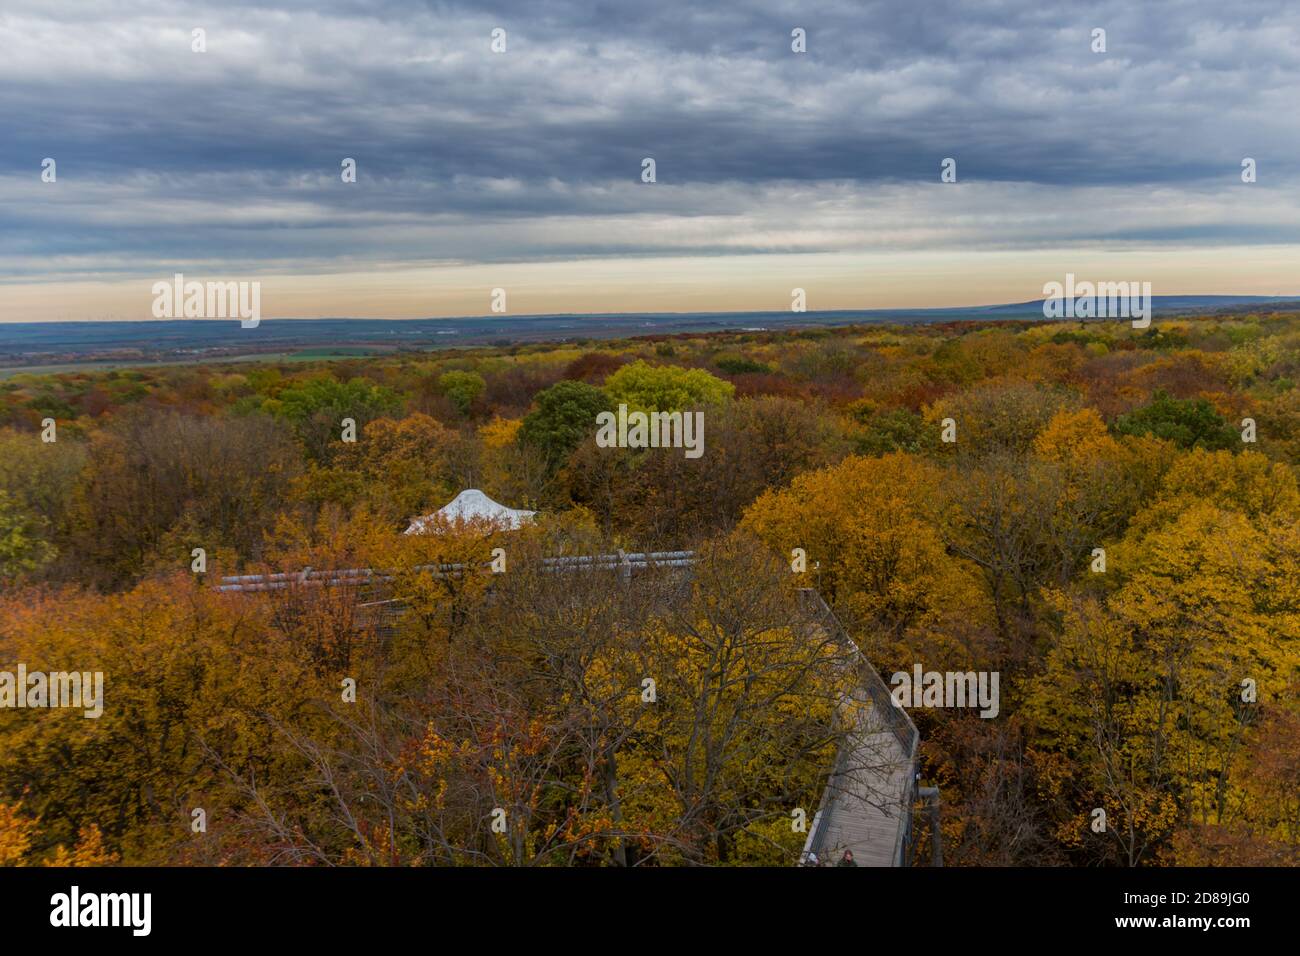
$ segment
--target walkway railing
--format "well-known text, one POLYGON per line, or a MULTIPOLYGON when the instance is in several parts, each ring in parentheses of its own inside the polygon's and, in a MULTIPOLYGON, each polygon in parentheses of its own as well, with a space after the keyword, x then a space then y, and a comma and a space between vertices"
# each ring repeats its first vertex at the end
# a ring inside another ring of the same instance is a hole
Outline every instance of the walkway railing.
MULTIPOLYGON (((391 569, 356 568, 318 571, 307 567, 304 571, 226 576, 214 590, 222 592, 251 592, 277 590, 296 587, 345 586, 388 583, 394 580, 397 572, 391 569)), ((625 574, 651 567, 680 567, 694 564, 694 551, 675 551, 628 553, 620 551, 608 554, 544 558, 541 562, 544 570, 551 572, 586 570, 619 570, 625 574)), ((416 566, 409 570, 416 573, 428 573, 437 578, 462 575, 471 570, 490 571, 491 561, 478 564, 454 563, 416 566)))

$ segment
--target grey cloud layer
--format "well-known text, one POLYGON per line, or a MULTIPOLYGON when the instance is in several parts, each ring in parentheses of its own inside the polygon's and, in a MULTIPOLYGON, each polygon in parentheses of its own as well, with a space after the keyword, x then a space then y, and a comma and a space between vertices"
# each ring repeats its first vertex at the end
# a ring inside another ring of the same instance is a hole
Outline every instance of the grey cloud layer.
POLYGON ((656 4, 501 3, 489 15, 473 5, 412 3, 134 4, 127 8, 55 1, 0 15, 0 275, 151 271, 161 262, 328 264, 333 261, 484 261, 670 253, 809 251, 1113 241, 1271 243, 1300 241, 1296 183, 1300 183, 1300 9, 1292 2, 1222 3, 860 3, 705 5, 678 0, 656 4), (1258 159, 1261 183, 1243 190, 1237 175, 1243 155, 1258 159), (957 157, 961 185, 938 186, 939 161, 957 157), (642 156, 656 157, 660 182, 651 188, 637 182, 642 156), (337 174, 342 156, 357 158, 361 182, 344 186, 337 174), (49 155, 59 161, 57 185, 39 183, 39 161, 49 155), (508 30, 509 52, 491 55, 488 35, 495 25, 508 30), (797 25, 808 30, 808 54, 791 54, 789 33, 797 25), (1089 32, 1108 29, 1109 54, 1089 51, 1089 32), (192 27, 207 30, 208 53, 190 52, 192 27))

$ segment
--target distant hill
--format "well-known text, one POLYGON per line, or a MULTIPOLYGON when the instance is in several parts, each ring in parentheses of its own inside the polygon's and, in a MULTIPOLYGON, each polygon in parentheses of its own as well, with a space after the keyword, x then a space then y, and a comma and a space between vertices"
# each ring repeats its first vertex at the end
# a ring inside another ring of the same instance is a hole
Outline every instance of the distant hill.
MULTIPOLYGON (((1172 296, 1158 296, 1152 296, 1154 311, 1161 314, 1196 312, 1211 312, 1225 309, 1238 310, 1262 305, 1273 306, 1280 304, 1289 304, 1300 307, 1300 297, 1204 295, 1172 296)), ((951 311, 972 315, 979 315, 987 313, 1042 316, 1043 300, 1039 299, 1021 303, 956 309, 951 311)))

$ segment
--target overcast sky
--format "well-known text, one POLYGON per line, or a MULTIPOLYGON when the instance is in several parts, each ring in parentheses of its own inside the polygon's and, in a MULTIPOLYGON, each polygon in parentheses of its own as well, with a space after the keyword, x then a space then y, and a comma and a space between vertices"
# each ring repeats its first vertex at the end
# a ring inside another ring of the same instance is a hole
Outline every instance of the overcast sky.
POLYGON ((807 288, 809 308, 957 305, 1031 299, 1069 270, 1086 278, 1152 280, 1155 293, 1300 293, 1300 5, 1291 0, 1079 3, 1038 0, 919 2, 586 3, 521 0, 491 5, 423 2, 121 3, 46 1, 0 11, 0 319, 149 318, 150 284, 163 277, 261 279, 264 315, 407 317, 487 313, 491 288, 507 288, 510 312, 788 309, 792 286, 807 288), (1242 158, 1256 159, 1258 182, 1241 182, 1242 158), (956 159, 957 183, 939 181, 944 158, 956 159), (340 162, 356 159, 357 183, 341 182, 340 162), (643 158, 655 159, 657 183, 641 182, 643 158), (792 52, 792 29, 806 30, 807 53, 792 52), (43 158, 56 160, 57 181, 41 181, 43 158), (1093 53, 1093 29, 1105 28, 1107 53, 1093 53), (505 30, 505 53, 491 51, 493 28, 505 30), (192 52, 194 28, 206 31, 206 52, 192 52))

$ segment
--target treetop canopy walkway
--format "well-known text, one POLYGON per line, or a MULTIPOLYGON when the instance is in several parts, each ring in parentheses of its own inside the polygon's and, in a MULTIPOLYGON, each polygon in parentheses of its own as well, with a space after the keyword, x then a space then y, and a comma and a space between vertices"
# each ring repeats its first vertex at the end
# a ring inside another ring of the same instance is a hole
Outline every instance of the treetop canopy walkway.
MULTIPOLYGON (((919 733, 905 710, 894 703, 889 689, 815 589, 800 588, 800 601, 819 629, 847 651, 852 688, 843 696, 839 717, 849 728, 838 752, 801 853, 801 865, 835 865, 848 850, 858 866, 907 866, 911 857, 913 807, 917 797, 916 770, 919 733)), ((223 577, 217 592, 275 591, 303 587, 368 587, 394 581, 395 571, 361 568, 318 571, 308 568, 301 571, 223 577)), ((617 571, 629 578, 633 571, 659 567, 689 567, 695 564, 694 551, 618 553, 546 558, 541 563, 546 572, 617 571)), ((490 571, 491 562, 479 564, 445 564, 422 566, 410 570, 439 577, 458 576, 473 570, 490 571)), ((368 607, 393 604, 393 600, 369 602, 368 607)))

